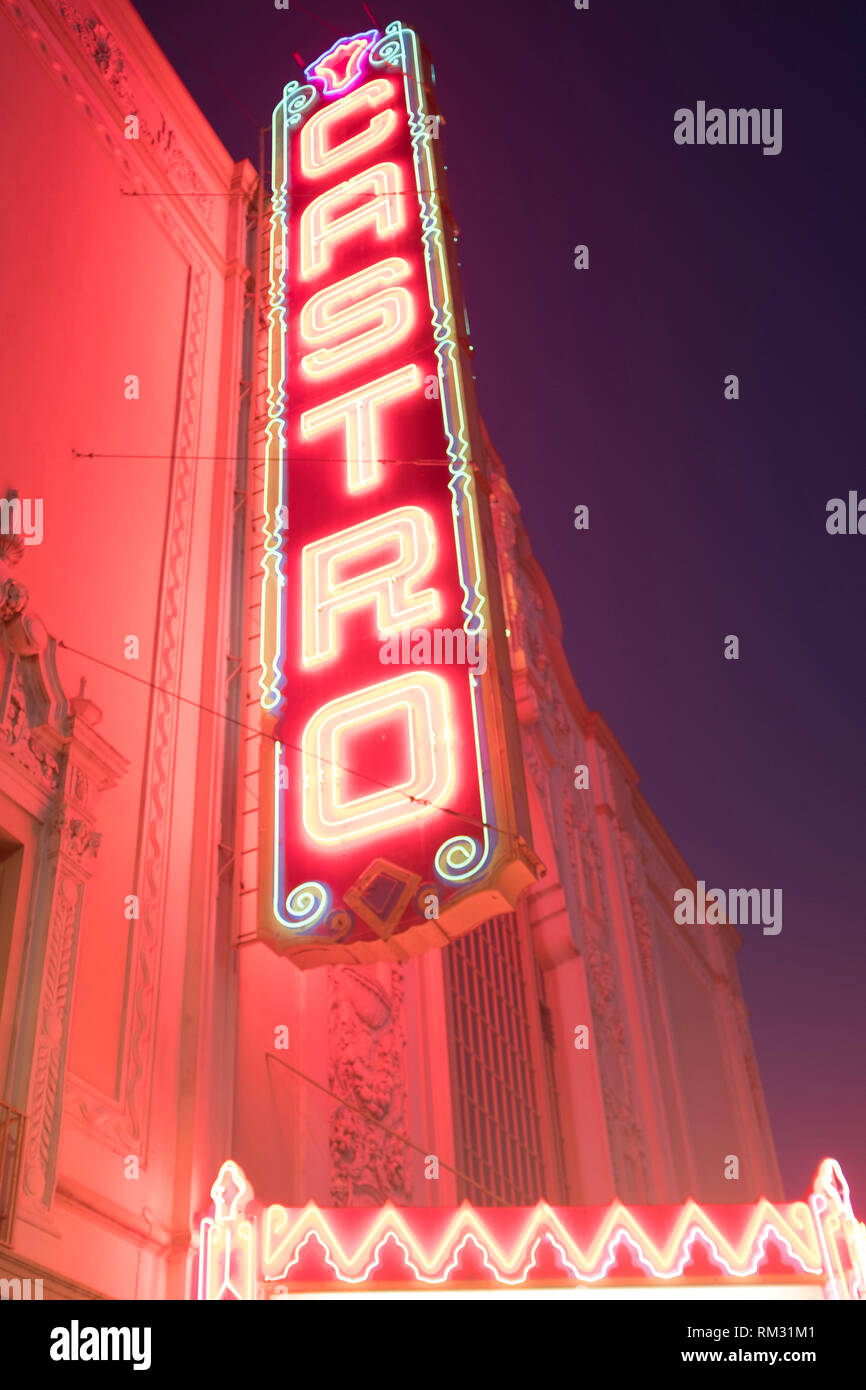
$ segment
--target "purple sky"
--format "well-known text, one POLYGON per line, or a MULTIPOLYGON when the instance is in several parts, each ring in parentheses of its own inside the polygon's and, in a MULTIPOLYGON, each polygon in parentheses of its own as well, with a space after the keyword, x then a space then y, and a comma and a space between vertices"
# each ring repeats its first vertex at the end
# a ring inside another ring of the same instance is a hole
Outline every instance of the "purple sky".
MULTIPOLYGON (((740 968, 787 1193, 800 1196, 825 1153, 840 1159, 861 1215, 866 1209, 865 845, 866 835, 866 536, 827 536, 825 503, 856 488, 864 498, 864 179, 866 10, 826 0, 664 0, 592 0, 584 13, 565 0, 507 6, 482 0, 402 0, 393 12, 373 0, 379 28, 396 17, 418 29, 433 54, 482 409, 520 501, 532 543, 560 602, 571 666, 588 704, 601 710, 642 775, 642 789, 697 875, 713 886, 783 888, 785 925, 776 938, 745 926, 740 968), (701 100, 709 106, 783 108, 783 152, 767 158, 758 147, 677 147, 673 111, 701 100), (590 505, 590 532, 576 533, 571 520, 576 503, 590 505), (741 637, 739 663, 721 657, 727 633, 741 637), (739 375, 741 400, 723 400, 723 377, 739 375), (572 268, 576 243, 590 246, 589 272, 572 268)), ((137 8, 230 152, 257 161, 257 123, 267 124, 285 82, 301 76, 293 51, 309 62, 338 37, 371 27, 359 0, 313 0, 281 12, 264 0, 141 0, 137 8)))

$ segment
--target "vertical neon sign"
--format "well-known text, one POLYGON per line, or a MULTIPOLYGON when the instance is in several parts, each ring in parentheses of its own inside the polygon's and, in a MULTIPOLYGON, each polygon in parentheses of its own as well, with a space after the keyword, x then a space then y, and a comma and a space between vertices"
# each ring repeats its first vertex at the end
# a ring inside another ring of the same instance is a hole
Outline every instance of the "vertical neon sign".
POLYGON ((400 958, 439 944, 510 907, 533 876, 534 857, 525 841, 525 794, 484 473, 484 454, 466 345, 457 338, 458 285, 442 177, 431 71, 415 34, 397 23, 340 40, 305 70, 306 84, 289 83, 273 119, 268 400, 261 606, 261 705, 269 738, 262 741, 269 813, 259 934, 303 965, 400 958), (412 639, 437 628, 461 635, 466 653, 484 636, 488 661, 431 661, 412 639), (396 636, 409 661, 394 667, 385 640, 396 636))

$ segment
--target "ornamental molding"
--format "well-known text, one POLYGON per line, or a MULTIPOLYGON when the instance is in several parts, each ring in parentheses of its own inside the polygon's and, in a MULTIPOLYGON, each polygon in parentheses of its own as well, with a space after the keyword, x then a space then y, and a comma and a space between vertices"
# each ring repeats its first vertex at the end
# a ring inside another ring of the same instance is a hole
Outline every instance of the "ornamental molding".
POLYGON ((655 970, 653 932, 647 905, 648 896, 643 864, 638 847, 627 831, 617 823, 616 836, 623 865, 631 914, 639 955, 647 983, 651 988, 655 982, 655 970))
POLYGON ((78 866, 83 866, 87 860, 96 857, 102 837, 101 833, 95 831, 83 817, 73 814, 69 806, 65 805, 56 810, 49 823, 49 853, 59 855, 71 860, 78 866))
POLYGON ((152 96, 142 99, 142 85, 138 76, 133 74, 129 60, 120 42, 95 12, 85 15, 74 5, 61 0, 56 9, 120 110, 121 119, 134 114, 139 120, 139 138, 157 155, 165 173, 178 191, 195 195, 195 203, 202 218, 209 226, 213 221, 214 199, 209 194, 178 133, 168 125, 164 113, 160 113, 152 96))
POLYGON ((389 1201, 404 1205, 410 1199, 405 1145, 389 1131, 405 1133, 408 1110, 408 1081, 406 1063, 405 983, 402 965, 381 965, 364 967, 328 966, 328 994, 329 1082, 331 1091, 350 1102, 357 1110, 334 1103, 329 1120, 329 1145, 331 1161, 330 1197, 335 1206, 377 1206, 389 1201), (372 1122, 363 1120, 357 1108, 369 1115, 372 1122))
POLYGON ((23 1165, 23 1192, 27 1198, 50 1206, 57 1153, 66 1041, 68 1034, 71 994, 84 884, 71 873, 59 877, 54 891, 42 980, 38 1028, 32 1064, 28 1120, 23 1165))
POLYGON ((24 683, 25 679, 20 670, 15 670, 11 675, 8 689, 3 700, 3 712, 0 721, 0 749, 14 764, 17 770, 30 781, 42 796, 50 797, 57 793, 62 777, 61 738, 49 728, 32 728, 27 717, 27 694, 24 683))
POLYGON ((181 229, 207 249, 208 258, 224 269, 224 249, 212 186, 224 183, 228 193, 228 166, 222 170, 216 161, 207 172, 165 117, 166 97, 134 67, 124 47, 96 13, 87 14, 67 2, 47 6, 35 0, 6 0, 6 12, 23 40, 33 48, 53 81, 73 101, 75 110, 87 119, 99 143, 116 162, 120 191, 145 197, 149 213, 158 219, 189 261, 195 258, 181 229), (139 139, 125 139, 124 120, 134 114, 139 120, 139 139), (159 197, 169 189, 177 196, 159 197))
MULTIPOLYGON (((29 610, 29 592, 16 581, 24 602, 11 617, 0 618, 0 776, 14 771, 29 794, 27 807, 51 824, 59 845, 83 856, 98 847, 88 803, 94 793, 114 785, 127 769, 126 761, 91 725, 102 715, 84 694, 84 682, 79 696, 68 698, 61 685, 56 662, 57 641, 49 635, 42 621, 29 610)), ((10 582, 5 566, 0 559, 0 587, 10 582)))
MULTIPOLYGON (((30 916, 21 980, 38 982, 38 1000, 30 989, 19 992, 10 1073, 15 1090, 27 1094, 27 1124, 23 1163, 22 1213, 47 1212, 53 1196, 59 1148, 73 982, 84 893, 100 843, 94 806, 99 794, 115 786, 128 767, 125 759, 95 729, 102 712, 86 697, 84 681, 76 698, 65 695, 56 667, 56 644, 38 618, 27 611, 29 596, 23 587, 24 605, 0 623, 0 779, 7 795, 41 822, 41 843, 29 888, 30 916)), ((0 584, 8 579, 0 565, 0 584)))

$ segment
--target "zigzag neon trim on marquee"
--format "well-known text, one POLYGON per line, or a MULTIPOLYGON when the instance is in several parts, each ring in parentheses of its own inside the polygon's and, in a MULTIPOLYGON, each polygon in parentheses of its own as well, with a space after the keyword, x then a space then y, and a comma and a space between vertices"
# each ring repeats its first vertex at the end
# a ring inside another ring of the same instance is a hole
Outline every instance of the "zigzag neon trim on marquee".
POLYGON ((866 1299, 866 1227, 854 1217, 847 1184, 836 1161, 824 1159, 806 1202, 703 1207, 691 1200, 679 1207, 642 1208, 640 1214, 616 1201, 606 1208, 552 1208, 541 1202, 534 1209, 475 1209, 466 1202, 459 1209, 320 1209, 314 1202, 294 1211, 275 1204, 251 1215, 254 1193, 241 1167, 228 1159, 213 1186, 214 1212, 200 1227, 198 1298, 210 1300, 264 1298, 311 1291, 427 1290, 453 1285, 462 1289, 575 1288, 618 1282, 646 1288, 676 1281, 710 1288, 729 1281, 792 1286, 792 1297, 799 1296, 795 1285, 818 1286, 825 1300, 866 1299), (703 1272, 687 1270, 694 1257, 703 1256, 703 1272), (625 1253, 631 1267, 617 1267, 625 1253))

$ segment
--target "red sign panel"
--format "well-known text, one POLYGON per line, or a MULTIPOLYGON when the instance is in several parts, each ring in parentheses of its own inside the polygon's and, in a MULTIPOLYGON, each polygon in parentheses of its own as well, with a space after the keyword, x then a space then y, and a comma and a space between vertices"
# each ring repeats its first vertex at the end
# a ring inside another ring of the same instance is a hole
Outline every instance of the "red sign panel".
POLYGON ((402 957, 448 939, 509 906, 532 877, 532 855, 523 837, 523 782, 490 520, 479 426, 465 340, 459 339, 453 237, 442 198, 438 116, 430 99, 432 79, 414 32, 396 25, 341 40, 306 70, 307 85, 290 84, 274 115, 269 398, 262 604, 262 702, 272 740, 264 763, 273 813, 263 934, 302 964, 402 957))

